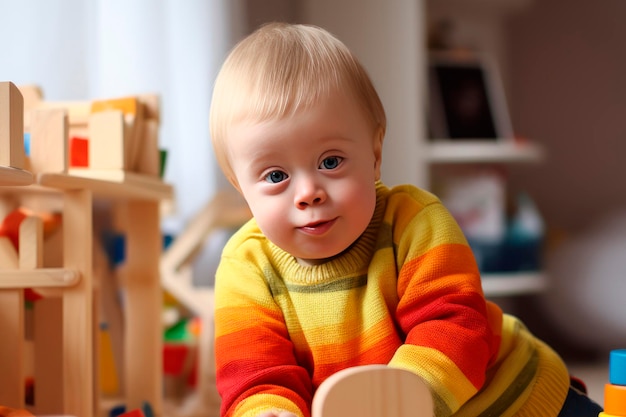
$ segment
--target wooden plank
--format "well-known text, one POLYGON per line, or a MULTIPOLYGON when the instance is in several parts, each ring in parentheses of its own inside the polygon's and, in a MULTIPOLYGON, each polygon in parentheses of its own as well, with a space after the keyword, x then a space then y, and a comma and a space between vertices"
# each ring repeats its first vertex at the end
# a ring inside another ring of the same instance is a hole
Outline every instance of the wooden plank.
MULTIPOLYGON (((2 369, 2 377, 0 377, 0 405, 16 408, 24 408, 25 382, 23 373, 25 333, 24 328, 24 300, 23 289, 0 289, 0 334, 4 340, 0 345, 0 369, 2 369)), ((0 240, 0 272, 9 269, 17 270, 18 264, 17 253, 9 239, 3 236, 0 240)))
POLYGON ((93 393, 94 383, 93 309, 92 254, 92 194, 86 190, 69 190, 64 193, 63 218, 72 220, 63 222, 63 247, 64 264, 67 268, 80 271, 82 278, 78 284, 63 291, 63 370, 63 408, 62 413, 74 416, 91 416, 98 405, 93 393))
POLYGON ((20 270, 0 270, 0 288, 6 289, 9 288, 29 288, 33 287, 56 288, 64 288, 73 286, 79 283, 80 279, 80 275, 78 271, 70 269, 58 268, 40 268, 40 269, 28 271, 20 270))
POLYGON ((126 297, 125 314, 125 386, 127 397, 127 405, 130 409, 140 408, 143 401, 148 401, 157 415, 161 415, 162 401, 162 330, 160 321, 154 319, 162 314, 162 292, 160 283, 158 262, 153 262, 161 256, 161 238, 159 226, 159 204, 155 202, 134 200, 127 203, 126 235, 127 255, 124 271, 123 282, 126 297))
POLYGON ((34 182, 34 175, 30 172, 22 169, 11 167, 0 166, 0 185, 5 186, 20 186, 29 185, 34 182))
POLYGON ((69 155, 68 144, 68 118, 66 109, 49 109, 45 110, 32 110, 31 115, 30 154, 31 171, 35 173, 45 172, 58 173, 63 173, 67 172, 69 155))
POLYGON ((35 409, 38 415, 56 415, 63 409, 63 398, 64 364, 62 351, 63 341, 63 309, 62 298, 56 297, 54 298, 43 298, 37 301, 34 306, 34 378, 36 382, 35 397, 35 409))
POLYGON ((173 196, 173 187, 163 182, 158 178, 151 177, 144 175, 125 172, 121 181, 114 182, 77 176, 82 172, 78 169, 71 169, 70 175, 56 174, 41 174, 37 177, 40 185, 62 189, 90 189, 97 197, 108 197, 114 200, 136 199, 141 200, 160 200, 171 199, 173 196))
POLYGON ((0 166, 9 166, 22 169, 25 169, 25 158, 23 134, 23 98, 18 88, 11 82, 0 82, 0 166))

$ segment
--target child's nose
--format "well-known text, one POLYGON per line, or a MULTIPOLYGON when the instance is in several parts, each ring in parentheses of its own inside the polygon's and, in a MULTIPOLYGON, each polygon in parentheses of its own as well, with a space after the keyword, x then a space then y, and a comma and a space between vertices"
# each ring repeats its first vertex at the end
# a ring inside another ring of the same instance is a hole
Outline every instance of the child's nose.
POLYGON ((317 184, 311 179, 303 179, 298 182, 297 190, 294 201, 296 207, 302 209, 311 206, 323 203, 326 199, 326 194, 323 188, 317 184))

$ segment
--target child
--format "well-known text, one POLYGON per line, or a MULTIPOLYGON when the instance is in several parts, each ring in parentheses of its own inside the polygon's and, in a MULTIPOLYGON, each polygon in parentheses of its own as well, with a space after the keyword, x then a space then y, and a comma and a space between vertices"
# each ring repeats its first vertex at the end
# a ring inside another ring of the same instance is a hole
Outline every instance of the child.
POLYGON ((213 145, 224 174, 246 199, 254 218, 234 235, 224 249, 216 280, 216 348, 217 384, 222 400, 222 416, 309 416, 312 398, 318 385, 336 371, 356 365, 380 364, 409 369, 424 379, 432 391, 436 416, 569 416, 597 416, 601 409, 570 387, 569 373, 559 356, 534 336, 515 318, 503 314, 496 305, 485 300, 473 254, 455 221, 435 196, 410 185, 388 188, 380 182, 381 159, 386 123, 384 108, 365 70, 344 44, 325 31, 316 27, 275 23, 263 26, 239 44, 230 54, 216 79, 210 120, 213 145))

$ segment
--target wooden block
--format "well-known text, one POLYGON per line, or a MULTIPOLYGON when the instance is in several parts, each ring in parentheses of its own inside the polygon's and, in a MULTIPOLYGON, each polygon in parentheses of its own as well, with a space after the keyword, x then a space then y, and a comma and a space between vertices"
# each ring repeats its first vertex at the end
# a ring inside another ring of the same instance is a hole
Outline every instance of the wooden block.
POLYGON ((66 173, 68 168, 68 117, 66 109, 47 109, 43 110, 33 110, 31 114, 30 151, 30 158, 31 168, 34 173, 42 173, 46 172, 59 173, 66 173))
POLYGON ((135 97, 123 97, 114 99, 93 101, 91 109, 92 113, 104 112, 112 110, 119 110, 123 112, 124 118, 126 135, 125 150, 125 168, 131 171, 136 158, 142 129, 142 122, 144 118, 144 105, 135 97))
POLYGON ((91 113, 104 112, 102 111, 119 110, 125 114, 129 114, 134 115, 141 111, 138 107, 139 107, 139 103, 136 97, 124 97, 120 98, 103 100, 96 100, 92 102, 91 107, 91 113))
POLYGON ((145 120, 153 120, 160 124, 161 118, 161 106, 160 99, 159 95, 155 94, 144 94, 138 96, 139 102, 143 103, 145 112, 144 117, 145 120))
POLYGON ((18 168, 25 168, 25 157, 23 137, 24 132, 23 109, 23 98, 18 88, 12 82, 0 82, 0 165, 18 168))
POLYGON ((121 110, 108 110, 91 114, 88 121, 89 132, 90 168, 97 169, 114 169, 125 170, 125 137, 124 116, 121 110))
POLYGON ((137 155, 136 164, 134 171, 145 174, 158 177, 160 174, 160 152, 158 146, 158 124, 156 120, 149 119, 143 122, 143 136, 140 142, 140 147, 137 155))
POLYGON ((433 399, 429 389, 420 377, 406 370, 392 368, 385 365, 367 365, 345 369, 336 373, 323 382, 317 390, 312 403, 312 417, 341 417, 348 416, 371 417, 432 417, 434 413, 433 399))
POLYGON ((24 110, 30 110, 35 108, 39 106, 43 99, 43 93, 41 89, 38 85, 30 84, 32 85, 21 85, 17 86, 23 97, 23 102, 24 110))
POLYGON ((38 107, 41 103, 43 99, 43 93, 40 87, 36 85, 21 85, 17 87, 21 93, 23 98, 24 118, 24 131, 30 131, 29 127, 31 122, 31 116, 32 110, 38 107))
POLYGON ((69 167, 89 167, 89 142, 87 138, 79 137, 74 136, 70 138, 69 144, 70 152, 70 160, 69 167))
POLYGON ((68 122, 70 127, 79 126, 87 126, 89 116, 91 113, 91 109, 92 101, 41 101, 35 109, 63 109, 67 111, 68 117, 68 122))

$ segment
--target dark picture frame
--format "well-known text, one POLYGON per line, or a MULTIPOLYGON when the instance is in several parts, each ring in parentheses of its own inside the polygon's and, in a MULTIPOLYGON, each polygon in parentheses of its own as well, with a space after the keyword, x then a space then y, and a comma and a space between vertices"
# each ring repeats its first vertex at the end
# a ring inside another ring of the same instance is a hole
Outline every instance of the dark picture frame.
POLYGON ((428 113, 430 137, 436 140, 488 140, 492 141, 512 139, 513 135, 502 84, 495 64, 484 56, 438 53, 429 56, 428 86, 429 96, 429 109, 428 113))

